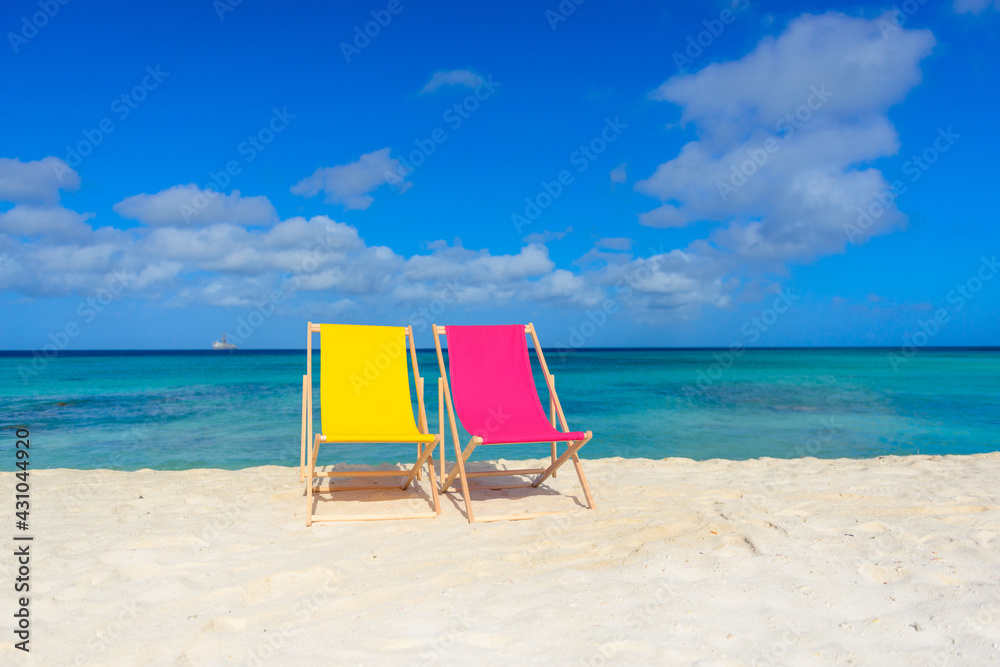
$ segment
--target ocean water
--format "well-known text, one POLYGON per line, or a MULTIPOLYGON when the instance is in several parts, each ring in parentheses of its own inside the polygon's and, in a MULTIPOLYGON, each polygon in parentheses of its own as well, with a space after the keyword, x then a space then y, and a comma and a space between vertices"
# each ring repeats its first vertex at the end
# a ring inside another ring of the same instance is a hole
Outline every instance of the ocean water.
MULTIPOLYGON (((889 454, 964 454, 1000 450, 1000 349, 924 349, 894 369, 886 349, 758 349, 731 358, 723 350, 667 350, 627 349, 545 353, 571 428, 594 431, 594 440, 581 451, 581 457, 670 457, 745 459, 759 457, 871 457, 889 454)), ((305 371, 304 351, 66 353, 45 361, 20 353, 0 353, 0 439, 8 440, 0 469, 12 470, 14 429, 27 426, 31 433, 31 463, 34 468, 182 469, 204 467, 232 469, 268 464, 298 465, 300 436, 301 378, 305 371)), ((378 463, 411 460, 414 445, 326 445, 320 462, 378 463)), ((437 362, 432 350, 417 354, 427 389, 427 409, 431 430, 437 430, 437 362)), ((546 444, 479 447, 475 459, 542 457, 548 452, 546 444)), ((536 360, 532 360, 544 405, 548 402, 536 360)), ((453 444, 448 436, 449 460, 454 460, 453 444)))

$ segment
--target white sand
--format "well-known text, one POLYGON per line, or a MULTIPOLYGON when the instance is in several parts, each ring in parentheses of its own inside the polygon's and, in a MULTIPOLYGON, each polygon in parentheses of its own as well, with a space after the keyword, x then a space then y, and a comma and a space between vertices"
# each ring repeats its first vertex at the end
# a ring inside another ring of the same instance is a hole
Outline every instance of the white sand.
MULTIPOLYGON (((268 466, 236 472, 211 470, 179 472, 33 471, 32 650, 26 661, 5 629, 0 654, 1 664, 272 664, 409 664, 541 663, 556 664, 780 664, 979 665, 1000 663, 1000 454, 959 457, 890 457, 871 460, 656 461, 611 459, 584 462, 599 509, 526 521, 467 525, 457 495, 448 496, 438 520, 305 524, 297 470, 268 466)), ((481 513, 579 507, 580 493, 569 465, 543 496, 494 498, 475 505, 481 513)), ((5 547, 0 563, 4 628, 11 627, 13 559, 5 547)), ((359 511, 423 511, 425 501, 345 502, 359 511)), ((4 504, 13 508, 12 474, 2 474, 4 504)))

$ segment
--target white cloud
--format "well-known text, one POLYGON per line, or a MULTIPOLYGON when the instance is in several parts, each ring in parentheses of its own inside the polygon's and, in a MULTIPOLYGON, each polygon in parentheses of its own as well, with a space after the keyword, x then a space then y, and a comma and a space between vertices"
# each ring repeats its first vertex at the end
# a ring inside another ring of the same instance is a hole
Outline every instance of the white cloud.
MULTIPOLYGON (((92 228, 80 214, 62 208, 63 223, 47 222, 61 233, 44 234, 33 240, 0 234, 0 289, 32 296, 94 295, 113 281, 126 286, 125 295, 154 299, 173 307, 198 304, 249 308, 279 288, 291 300, 297 295, 310 302, 317 295, 339 310, 383 308, 392 303, 414 308, 438 297, 461 307, 486 307, 513 301, 539 301, 554 304, 582 303, 581 294, 589 293, 592 302, 601 287, 587 286, 569 271, 557 271, 543 244, 527 244, 514 253, 500 254, 464 248, 460 243, 431 243, 427 253, 405 257, 387 247, 367 245, 354 227, 323 216, 288 218, 267 229, 251 228, 226 222, 197 227, 143 226, 126 230, 92 228), (63 226, 71 226, 74 234, 67 234, 63 226)), ((5 228, 20 232, 32 214, 20 205, 0 219, 5 228)))
POLYGON ((658 323, 679 318, 685 319, 699 314, 701 306, 729 307, 732 302, 731 292, 738 286, 738 280, 727 277, 730 268, 723 257, 695 244, 694 248, 657 251, 646 257, 635 257, 631 253, 606 251, 597 256, 604 266, 583 274, 589 283, 604 286, 618 305, 630 312, 634 318, 647 323, 658 323))
POLYGON ((632 244, 626 239, 598 239, 596 246, 605 249, 598 263, 580 270, 557 269, 543 243, 527 243, 514 252, 501 253, 465 248, 460 241, 431 243, 423 253, 406 257, 385 246, 367 245, 354 227, 323 216, 290 218, 265 229, 222 223, 196 227, 139 227, 127 230, 87 228, 87 232, 73 236, 47 235, 32 241, 14 237, 0 237, 0 289, 32 296, 94 295, 113 283, 126 285, 121 295, 152 299, 174 308, 197 304, 250 309, 280 288, 287 299, 282 313, 300 313, 307 303, 324 303, 339 313, 361 313, 390 308, 416 312, 434 301, 452 308, 489 308, 518 303, 536 303, 559 308, 595 308, 612 296, 638 319, 650 321, 685 314, 700 304, 726 305, 726 284, 714 262, 687 251, 674 251, 659 258, 633 258, 628 251, 632 244))
POLYGON ((344 298, 333 302, 313 301, 303 303, 293 310, 302 318, 329 322, 335 320, 344 314, 353 310, 358 305, 350 299, 344 298))
POLYGON ((43 235, 52 235, 64 238, 80 237, 93 229, 85 222, 93 217, 92 213, 79 213, 60 206, 39 206, 28 204, 19 204, 5 212, 0 212, 0 232, 18 236, 35 237, 43 235))
MULTIPOLYGON (((680 227, 704 221, 722 224, 703 245, 732 253, 731 261, 778 270, 787 262, 802 262, 846 249, 846 228, 889 184, 880 171, 865 165, 878 158, 894 154, 900 145, 894 128, 886 116, 887 108, 900 101, 921 79, 919 64, 936 42, 927 30, 898 30, 885 39, 877 21, 832 14, 795 18, 780 36, 763 40, 750 54, 736 61, 709 65, 698 73, 673 77, 658 88, 652 97, 680 105, 682 121, 695 124, 700 138, 685 145, 677 157, 659 166, 652 176, 636 184, 637 191, 661 199, 663 206, 639 216, 642 224, 660 227, 680 227), (750 176, 734 175, 741 169, 750 176)), ((905 218, 893 205, 855 241, 903 227, 905 218)))
POLYGON ((16 158, 0 158, 0 201, 19 203, 52 204, 59 202, 59 190, 74 191, 80 187, 80 178, 78 173, 67 165, 63 160, 53 157, 47 157, 42 160, 23 162, 16 158))
POLYGON ((622 163, 613 169, 609 174, 611 183, 614 184, 618 184, 625 183, 627 179, 626 163, 622 163))
POLYGON ((276 211, 268 198, 263 196, 243 197, 238 189, 227 195, 210 189, 203 189, 194 184, 174 186, 153 194, 140 194, 128 197, 113 206, 113 210, 124 218, 133 219, 150 226, 172 226, 177 227, 229 223, 243 225, 264 225, 274 223, 278 217, 276 211))
POLYGON ((632 239, 623 237, 607 237, 598 239, 595 243, 595 247, 621 251, 626 251, 630 249, 634 242, 632 239))
POLYGON ((281 286, 288 293, 320 293, 346 307, 384 306, 387 299, 409 305, 425 304, 448 293, 447 302, 465 306, 486 306, 512 300, 572 301, 556 288, 567 286, 567 277, 560 274, 553 282, 554 266, 543 246, 524 246, 517 254, 495 255, 486 250, 474 251, 458 246, 439 247, 430 254, 404 257, 383 246, 368 246, 357 236, 355 228, 319 215, 307 221, 300 218, 282 222, 275 229, 291 223, 309 230, 294 249, 276 246, 273 233, 242 234, 237 228, 194 230, 157 230, 148 240, 144 252, 156 247, 162 257, 184 263, 187 271, 203 272, 193 279, 187 277, 169 304, 202 303, 224 306, 247 306, 270 290, 281 286), (202 250, 207 247, 230 248, 226 253, 216 256, 202 250))
POLYGON ((966 13, 979 14, 989 8, 996 10, 1000 10, 1000 0, 955 0, 953 4, 955 13, 966 13))
MULTIPOLYGON (((423 254, 404 256, 385 246, 368 245, 355 227, 321 216, 275 221, 275 209, 265 197, 215 194, 192 185, 179 185, 154 194, 130 196, 112 207, 121 216, 138 220, 142 224, 126 230, 92 227, 93 214, 75 212, 49 200, 58 196, 58 188, 38 167, 58 163, 51 157, 29 165, 7 159, 5 193, 18 200, 35 199, 0 212, 0 290, 36 297, 98 294, 110 285, 125 286, 118 294, 154 299, 170 306, 201 304, 246 308, 280 288, 291 298, 302 293, 299 301, 320 299, 338 310, 379 308, 391 304, 415 306, 448 293, 448 303, 474 308, 514 301, 540 301, 555 304, 582 303, 580 294, 596 295, 601 288, 588 285, 571 271, 557 271, 543 242, 526 243, 515 252, 495 254, 486 249, 465 249, 459 241, 429 243, 423 254), (185 221, 182 207, 191 204, 198 210, 185 221)), ((374 172, 382 183, 381 169, 395 166, 386 149, 365 156, 357 163, 318 172, 316 184, 299 184, 297 190, 326 193, 352 204, 370 187, 363 172, 374 172)))
POLYGON ((569 227, 559 232, 547 230, 540 232, 536 232, 523 237, 522 242, 528 244, 544 244, 556 240, 561 240, 573 232, 573 227, 569 227))
POLYGON ((483 83, 483 79, 477 74, 469 70, 463 69, 443 71, 436 72, 427 84, 422 88, 421 93, 429 93, 443 86, 450 85, 464 86, 471 88, 475 88, 479 86, 483 83))
POLYGON ((250 308, 261 301, 263 296, 269 294, 273 289, 271 281, 258 277, 239 277, 228 275, 207 277, 191 282, 187 282, 165 303, 169 307, 183 307, 193 303, 203 305, 240 308, 250 308))
POLYGON ((564 269, 557 269, 525 287, 525 297, 532 301, 547 303, 554 305, 576 305, 590 307, 598 305, 606 298, 605 291, 597 285, 589 284, 586 277, 564 269))
POLYGON ((353 227, 332 220, 325 216, 317 216, 309 220, 299 217, 284 221, 265 231, 254 232, 238 225, 218 224, 195 229, 162 228, 153 230, 137 243, 141 253, 169 260, 180 261, 192 270, 239 274, 250 276, 274 272, 299 272, 309 257, 317 253, 332 260, 343 258, 350 252, 364 248, 364 244, 353 227))
POLYGON ((439 248, 430 255, 415 255, 408 260, 402 274, 402 278, 420 281, 439 281, 448 280, 479 284, 501 284, 541 276, 551 272, 555 267, 543 245, 532 244, 523 247, 517 255, 492 255, 487 250, 475 251, 459 246, 439 248))
POLYGON ((29 296, 64 296, 72 294, 93 294, 105 286, 119 265, 118 260, 129 245, 126 235, 116 230, 105 228, 88 232, 86 237, 71 241, 46 237, 36 241, 27 242, 10 238, 0 241, 0 289, 29 296))
POLYGON ((291 188, 292 193, 309 198, 324 191, 326 202, 340 204, 347 210, 367 209, 375 200, 369 193, 384 185, 394 182, 401 193, 413 185, 410 181, 400 180, 400 163, 398 159, 390 157, 390 148, 386 148, 362 155, 357 161, 342 165, 318 169, 311 175, 303 179, 291 188))
MULTIPOLYGON (((672 77, 652 93, 652 99, 672 102, 682 107, 681 121, 696 123, 705 143, 714 147, 725 146, 760 128, 773 129, 775 123, 804 103, 813 86, 824 86, 835 93, 823 106, 823 116, 847 123, 858 116, 882 115, 888 107, 900 101, 921 79, 920 60, 928 54, 936 41, 928 30, 898 30, 884 35, 878 19, 871 20, 830 13, 820 16, 806 15, 794 19, 778 38, 764 38, 751 53, 736 61, 713 64, 694 74, 672 77)), ((893 22, 887 14, 884 22, 893 22)))

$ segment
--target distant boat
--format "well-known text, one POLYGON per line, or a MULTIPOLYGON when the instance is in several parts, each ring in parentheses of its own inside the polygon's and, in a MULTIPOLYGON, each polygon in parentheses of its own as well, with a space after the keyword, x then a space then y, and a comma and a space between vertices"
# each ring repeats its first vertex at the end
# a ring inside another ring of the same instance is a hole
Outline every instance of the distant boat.
POLYGON ((222 336, 220 341, 213 342, 212 347, 213 350, 233 350, 238 349, 236 345, 228 342, 225 332, 222 336))

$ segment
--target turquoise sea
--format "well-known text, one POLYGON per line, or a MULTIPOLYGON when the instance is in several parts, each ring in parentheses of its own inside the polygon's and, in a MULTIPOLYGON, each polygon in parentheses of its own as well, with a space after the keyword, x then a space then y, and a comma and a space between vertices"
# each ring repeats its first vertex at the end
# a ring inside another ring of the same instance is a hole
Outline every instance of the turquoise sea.
MULTIPOLYGON (((725 350, 616 349, 545 353, 571 428, 595 432, 594 440, 581 451, 583 458, 628 457, 752 458, 757 457, 870 457, 888 454, 964 454, 1000 450, 1000 349, 923 349, 901 364, 898 349, 753 349, 731 358, 725 350)), ((47 361, 27 353, 0 353, 0 437, 11 441, 2 451, 13 452, 14 429, 27 426, 31 433, 31 463, 34 468, 182 469, 204 467, 231 469, 268 464, 298 465, 302 376, 306 365, 304 351, 168 352, 67 352, 47 361)), ((394 462, 411 458, 411 445, 328 445, 321 460, 361 463, 394 462)), ((437 429, 437 363, 433 350, 418 353, 420 369, 426 379, 428 416, 432 430, 437 429)), ((475 458, 520 458, 545 455, 546 445, 480 447, 475 458)), ((13 455, 0 462, 0 469, 13 470, 13 455)), ((547 398, 536 366, 536 381, 547 406, 547 398)), ((449 436, 449 459, 455 459, 449 436)))

